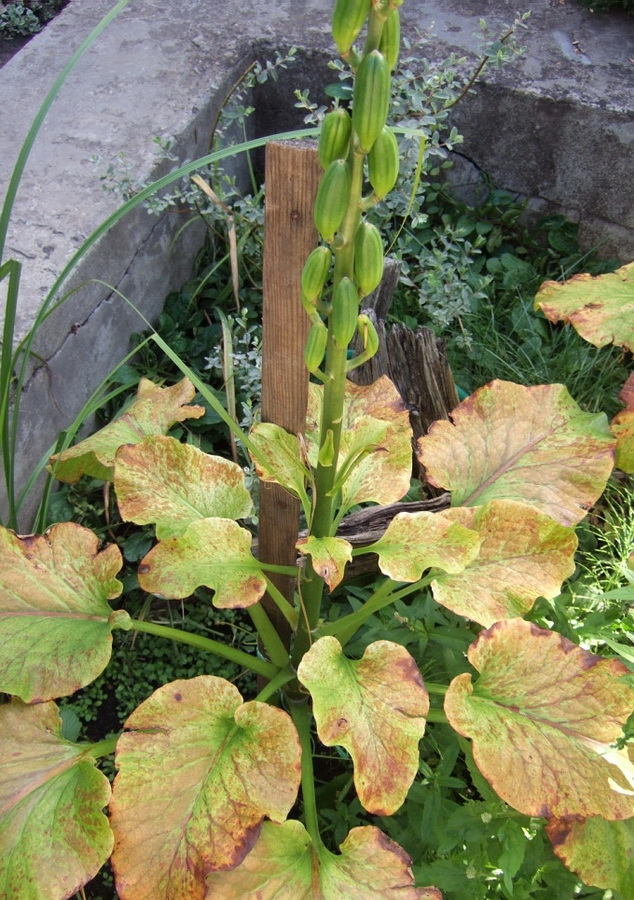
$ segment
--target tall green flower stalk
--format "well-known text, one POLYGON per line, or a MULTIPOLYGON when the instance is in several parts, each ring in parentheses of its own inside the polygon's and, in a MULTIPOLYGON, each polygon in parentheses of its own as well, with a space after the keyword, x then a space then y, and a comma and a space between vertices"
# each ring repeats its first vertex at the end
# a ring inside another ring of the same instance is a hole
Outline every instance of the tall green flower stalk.
MULTIPOLYGON (((380 284, 383 271, 383 243, 377 228, 365 221, 364 213, 391 190, 398 176, 399 158, 396 139, 386 124, 390 97, 391 70, 397 62, 399 37, 398 8, 403 0, 338 0, 333 15, 333 35, 341 56, 349 62, 355 75, 352 114, 340 107, 326 115, 320 134, 319 157, 324 170, 315 201, 315 224, 324 243, 309 256, 301 279, 304 307, 313 322, 306 349, 306 363, 311 373, 324 383, 323 400, 310 532, 316 538, 332 537, 337 509, 336 479, 341 464, 339 457, 347 372, 374 356, 378 348, 378 337, 370 318, 359 314, 360 301, 380 284), (348 360, 348 346, 357 332, 364 348, 358 357, 348 360), (352 45, 366 22, 367 36, 363 52, 359 54, 352 45), (364 197, 366 179, 371 187, 364 197)), ((304 608, 293 649, 293 663, 297 666, 310 645, 310 632, 318 623, 324 588, 323 580, 310 565, 301 595, 304 608)))

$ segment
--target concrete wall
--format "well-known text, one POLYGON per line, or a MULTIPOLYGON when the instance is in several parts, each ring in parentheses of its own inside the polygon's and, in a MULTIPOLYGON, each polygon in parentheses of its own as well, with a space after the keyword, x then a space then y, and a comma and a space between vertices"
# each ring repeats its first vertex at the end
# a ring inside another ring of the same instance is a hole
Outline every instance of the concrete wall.
MULTIPOLYGON (((207 152, 211 127, 229 89, 254 58, 292 44, 302 47, 300 62, 278 83, 258 91, 255 124, 263 135, 301 124, 291 90, 311 84, 317 88, 331 78, 325 66, 331 46, 329 23, 331 0, 253 0, 247 5, 230 0, 133 0, 81 61, 52 108, 30 160, 18 198, 7 250, 24 265, 17 336, 26 334, 37 309, 57 275, 84 240, 118 204, 100 189, 99 176, 122 148, 141 181, 163 174, 152 148, 152 136, 173 137, 181 161, 207 152), (100 155, 104 165, 95 168, 91 156, 100 155)), ((531 198, 539 208, 564 212, 581 223, 583 237, 590 245, 604 240, 606 252, 617 252, 624 260, 634 256, 634 216, 630 199, 633 135, 631 48, 634 44, 634 20, 625 16, 599 17, 579 8, 575 0, 534 0, 525 58, 511 68, 489 74, 473 96, 456 108, 455 119, 466 140, 460 151, 502 186, 531 198)), ((106 373, 128 349, 128 334, 141 326, 138 318, 106 284, 127 295, 151 319, 157 315, 167 293, 187 280, 202 232, 187 228, 170 253, 169 245, 183 218, 171 212, 158 219, 140 209, 112 229, 87 256, 65 288, 82 286, 48 320, 34 349, 47 364, 34 370, 24 396, 19 441, 18 479, 21 483, 106 373)), ((0 132, 0 184, 6 184, 20 144, 43 96, 71 53, 113 4, 111 0, 75 0, 0 72, 3 123, 0 132)), ((430 59, 441 59, 453 51, 476 58, 479 17, 485 16, 492 30, 513 19, 516 3, 505 0, 407 0, 402 8, 404 34, 415 40, 420 29, 433 28, 435 36, 421 48, 430 59)), ((27 529, 30 507, 27 503, 22 527, 27 529)))

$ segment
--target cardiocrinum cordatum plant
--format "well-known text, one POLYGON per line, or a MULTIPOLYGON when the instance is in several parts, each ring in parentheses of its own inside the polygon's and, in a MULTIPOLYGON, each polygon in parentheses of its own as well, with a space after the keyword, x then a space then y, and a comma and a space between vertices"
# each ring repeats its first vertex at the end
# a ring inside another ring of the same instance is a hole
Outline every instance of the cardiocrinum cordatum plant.
POLYGON ((265 422, 243 437, 261 479, 278 483, 301 501, 309 531, 298 543, 295 604, 288 603, 266 574, 277 569, 254 558, 251 533, 239 523, 253 508, 240 467, 165 435, 174 423, 203 414, 188 380, 164 389, 142 380, 136 400, 118 420, 50 461, 57 477, 68 482, 86 474, 112 482, 123 519, 156 527, 157 542, 138 567, 140 588, 164 598, 186 598, 203 585, 217 608, 248 608, 266 653, 257 657, 218 641, 134 619, 108 603, 121 594, 121 552, 78 524, 57 524, 40 536, 0 532, 0 689, 14 698, 0 708, 0 893, 7 898, 68 898, 112 856, 118 895, 127 900, 406 898, 440 898, 437 888, 416 886, 408 854, 375 825, 354 826, 335 853, 320 835, 313 766, 313 720, 320 743, 348 751, 357 797, 369 816, 389 817, 403 805, 419 769, 419 745, 428 720, 447 723, 457 732, 470 765, 515 811, 548 820, 548 830, 565 863, 600 886, 624 889, 634 818, 634 765, 623 729, 634 706, 634 689, 621 662, 600 657, 525 619, 538 597, 553 598, 574 568, 575 526, 600 496, 613 467, 615 440, 604 416, 582 412, 562 385, 523 387, 498 380, 478 390, 420 440, 416 451, 430 482, 451 492, 451 507, 440 512, 398 512, 379 539, 360 549, 337 535, 338 525, 352 506, 397 503, 410 488, 411 440, 407 409, 387 378, 363 388, 345 376, 377 351, 376 330, 358 304, 381 281, 384 253, 380 234, 364 214, 395 185, 399 164, 397 143, 387 124, 392 69, 398 57, 400 0, 336 0, 333 17, 334 42, 354 73, 352 111, 338 107, 324 119, 318 151, 324 172, 315 201, 315 223, 323 241, 309 256, 302 277, 303 301, 312 323, 305 354, 312 376, 305 434, 296 436, 265 422), (145 631, 194 644, 257 673, 265 685, 255 699, 244 699, 232 683, 209 674, 165 684, 130 714, 122 735, 90 745, 64 739, 56 700, 95 680, 108 664, 114 629, 145 631), (397 642, 371 642, 359 660, 346 653, 346 645, 377 610, 429 589, 435 603, 470 621, 473 637, 463 668, 448 685, 425 684, 411 654, 397 642), (382 576, 371 596, 347 615, 327 621, 324 594, 341 584, 352 556, 375 553, 382 576), (290 641, 282 640, 260 602, 268 591, 290 627, 290 641), (112 788, 94 763, 116 749, 117 774, 112 788), (430 707, 429 692, 444 698, 444 709, 430 707), (349 345, 357 334, 360 353, 350 357, 349 345), (354 42, 366 27, 363 50, 354 42))

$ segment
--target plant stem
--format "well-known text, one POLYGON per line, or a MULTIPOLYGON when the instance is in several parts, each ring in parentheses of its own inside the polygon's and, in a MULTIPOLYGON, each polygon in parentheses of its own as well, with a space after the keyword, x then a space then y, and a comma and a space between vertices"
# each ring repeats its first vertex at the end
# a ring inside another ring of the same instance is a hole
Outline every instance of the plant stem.
POLYGON ((97 758, 109 755, 115 751, 120 735, 116 735, 92 744, 86 744, 85 747, 87 752, 92 756, 97 758))
MULTIPOLYGON (((275 628, 261 604, 258 603, 246 608, 257 630, 265 650, 275 667, 274 675, 281 669, 285 669, 289 662, 288 651, 285 647, 275 628)), ((264 677, 272 677, 268 675, 264 677)))
POLYGON ((266 577, 267 587, 267 592, 293 630, 297 629, 298 617, 298 611, 286 598, 271 580, 266 577))
POLYGON ((441 684, 425 681, 425 687, 429 694, 436 694, 444 696, 448 689, 448 685, 441 684))
POLYGON ((398 590, 394 590, 395 583, 387 578, 360 609, 332 623, 319 627, 318 636, 329 635, 335 636, 343 646, 347 643, 371 615, 394 602, 403 598, 427 586, 431 579, 429 575, 398 590))
POLYGON ((258 694, 255 699, 261 702, 265 702, 287 683, 296 677, 295 672, 289 667, 278 672, 258 694))
POLYGON ((432 708, 428 712, 426 718, 427 721, 442 724, 448 724, 448 720, 443 710, 432 708))
POLYGON ((141 632, 151 634, 171 640, 188 644, 204 651, 213 653, 268 679, 274 678, 278 673, 281 667, 251 655, 239 649, 212 639, 171 627, 141 620, 131 619, 131 628, 141 632))
POLYGON ((293 720, 298 732, 302 751, 301 764, 301 780, 305 826, 316 850, 320 852, 324 847, 319 830, 315 791, 312 749, 310 732, 311 718, 311 713, 307 700, 298 702, 291 702, 290 709, 293 720))

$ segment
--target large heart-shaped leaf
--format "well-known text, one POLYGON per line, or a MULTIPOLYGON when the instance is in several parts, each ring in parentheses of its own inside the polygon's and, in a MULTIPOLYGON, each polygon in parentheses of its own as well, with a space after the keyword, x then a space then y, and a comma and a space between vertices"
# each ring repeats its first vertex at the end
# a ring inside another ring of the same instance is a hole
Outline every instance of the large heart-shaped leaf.
POLYGON ((284 820, 295 800, 299 784, 301 750, 294 725, 286 712, 257 701, 243 703, 239 691, 225 679, 204 675, 190 680, 176 681, 161 688, 133 712, 125 724, 127 731, 119 740, 116 760, 119 771, 114 784, 110 817, 116 840, 113 860, 119 893, 126 900, 196 900, 205 896, 205 879, 210 872, 238 865, 256 841, 265 815, 277 822, 284 820))
POLYGON ((230 519, 210 518, 192 522, 180 537, 160 542, 142 560, 138 568, 139 583, 142 589, 154 594, 171 599, 181 599, 191 596, 198 587, 207 586, 215 591, 213 602, 217 608, 242 608, 258 603, 266 589, 266 582, 257 559, 251 553, 252 534, 230 519))
POLYGON ((72 483, 78 481, 84 474, 104 480, 112 480, 115 456, 119 447, 128 444, 135 444, 150 434, 164 434, 177 422, 190 418, 199 418, 205 414, 204 406, 187 406, 196 393, 193 385, 186 379, 168 388, 162 388, 145 379, 140 380, 136 399, 122 415, 91 436, 70 448, 51 457, 48 468, 59 481, 72 483))
POLYGON ((611 423, 611 429, 617 441, 615 463, 618 468, 629 474, 634 474, 634 373, 632 372, 618 396, 626 408, 616 415, 611 423))
POLYGON ((603 659, 573 644, 561 636, 518 618, 496 623, 481 635, 468 651, 469 662, 481 673, 474 685, 470 674, 462 674, 453 679, 445 698, 445 710, 450 724, 460 733, 472 739, 474 759, 484 776, 507 803, 526 815, 552 817, 600 815, 611 820, 634 816, 634 769, 625 752, 612 748, 634 707, 634 689, 621 677, 629 671, 619 661, 603 659))
POLYGON ((547 318, 554 322, 562 320, 571 324, 585 340, 598 347, 602 347, 610 343, 620 345, 634 352, 634 263, 630 263, 613 272, 595 276, 580 274, 563 283, 548 281, 542 284, 535 298, 535 308, 541 308, 547 318))
POLYGON ((563 385, 527 387, 503 381, 494 381, 480 389, 460 404, 451 414, 451 421, 441 420, 434 423, 428 434, 419 439, 418 456, 431 483, 452 491, 452 506, 477 506, 494 499, 509 499, 531 504, 564 525, 577 524, 602 493, 613 466, 614 442, 605 415, 582 412, 563 385))
POLYGON ((44 536, 18 536, 9 530, 0 528, 0 626, 3 634, 0 643, 0 690, 16 695, 26 702, 47 700, 67 695, 90 683, 103 671, 110 660, 113 628, 130 628, 130 618, 124 610, 113 611, 106 601, 120 595, 123 585, 114 577, 122 567, 122 556, 114 544, 100 551, 98 538, 89 530, 73 523, 63 523, 52 527, 44 536))
POLYGON ((480 543, 479 534, 464 525, 425 511, 411 513, 400 513, 395 516, 380 539, 364 549, 378 554, 380 570, 394 581, 414 582, 420 579, 424 570, 431 567, 437 567, 449 572, 461 572, 477 556, 480 543))
POLYGON ((237 868, 227 872, 216 872, 209 876, 207 900, 245 900, 250 897, 260 900, 361 900, 397 898, 401 900, 443 900, 437 888, 415 887, 411 867, 411 860, 400 846, 388 838, 377 827, 369 826, 353 828, 340 847, 341 855, 332 854, 322 846, 315 847, 301 822, 290 820, 280 825, 264 823, 261 834, 254 848, 237 868))
POLYGON ((634 818, 621 821, 608 821, 600 817, 583 819, 575 818, 551 820, 546 829, 555 851, 569 869, 578 874, 585 884, 618 891, 623 900, 634 900, 634 818))
MULTIPOLYGON (((342 488, 342 505, 346 508, 366 502, 373 502, 385 505, 396 502, 403 497, 409 488, 411 477, 411 431, 408 411, 391 381, 384 376, 371 385, 363 386, 347 382, 342 427, 341 444, 337 466, 348 473, 342 488)), ((306 437, 310 461, 313 466, 317 465, 319 431, 323 393, 323 387, 311 383, 309 390, 306 437)))
POLYGON ((3 898, 29 898, 33 900, 63 900, 72 896, 98 872, 112 851, 113 836, 103 810, 111 796, 108 779, 96 767, 89 746, 72 744, 61 737, 61 721, 56 704, 49 702, 28 706, 16 700, 0 707, 0 892, 3 898))
POLYGON ((478 534, 481 541, 478 557, 456 574, 441 571, 432 582, 433 595, 437 602, 457 613, 488 627, 498 620, 522 616, 531 609, 537 597, 554 598, 560 591, 562 582, 575 571, 574 555, 578 542, 573 530, 557 523, 533 507, 507 500, 497 500, 475 508, 459 507, 437 514, 437 518, 460 524, 478 534))
POLYGON ((297 542, 296 547, 303 554, 311 556, 314 571, 325 581, 331 591, 342 582, 346 564, 352 559, 352 546, 346 539, 334 537, 318 538, 312 535, 297 542))
POLYGON ((302 659, 297 672, 298 678, 309 690, 313 699, 313 710, 320 739, 326 746, 343 746, 348 750, 354 762, 354 782, 360 802, 368 811, 378 815, 391 815, 401 806, 418 769, 418 744, 424 733, 429 701, 420 673, 413 659, 403 646, 387 641, 378 641, 367 647, 361 660, 355 661, 346 658, 336 638, 327 636, 316 641, 302 659))
POLYGON ((252 444, 258 454, 251 452, 257 475, 262 481, 278 483, 295 496, 300 497, 305 492, 304 484, 310 476, 309 470, 302 460, 301 446, 299 438, 273 423, 258 423, 252 429, 249 436, 252 444))
POLYGON ((243 470, 235 463, 203 452, 194 446, 183 444, 170 437, 158 435, 149 437, 134 446, 126 445, 118 451, 115 464, 115 486, 119 508, 123 518, 138 524, 156 524, 157 537, 161 540, 179 536, 193 520, 212 517, 240 519, 252 513, 252 501, 246 486, 243 470))

